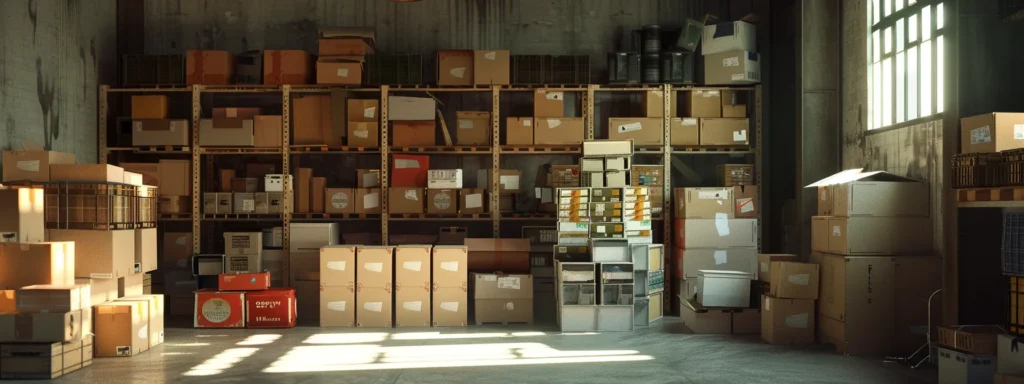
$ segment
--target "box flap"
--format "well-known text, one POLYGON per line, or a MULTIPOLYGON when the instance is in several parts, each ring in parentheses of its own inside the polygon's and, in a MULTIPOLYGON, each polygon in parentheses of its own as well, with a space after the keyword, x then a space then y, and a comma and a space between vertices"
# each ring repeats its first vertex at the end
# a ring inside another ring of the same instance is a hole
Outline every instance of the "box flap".
POLYGON ((375 31, 373 27, 338 27, 322 26, 318 28, 319 38, 349 38, 353 37, 358 38, 362 38, 366 40, 372 45, 375 43, 375 31))
POLYGON ((922 182, 918 180, 896 175, 882 171, 863 172, 862 168, 845 170, 827 177, 805 187, 809 188, 832 185, 843 184, 858 181, 877 181, 900 182, 922 182))
POLYGON ((331 56, 318 56, 318 62, 337 63, 359 63, 361 64, 365 62, 365 55, 335 55, 331 56))
POLYGON ((33 141, 27 140, 23 140, 19 143, 23 151, 40 151, 45 150, 43 145, 33 141))

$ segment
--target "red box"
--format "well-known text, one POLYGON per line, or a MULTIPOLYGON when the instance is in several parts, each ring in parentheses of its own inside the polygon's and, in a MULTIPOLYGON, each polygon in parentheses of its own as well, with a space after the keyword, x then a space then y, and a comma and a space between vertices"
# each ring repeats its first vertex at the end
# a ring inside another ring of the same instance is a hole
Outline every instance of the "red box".
POLYGON ((297 308, 295 292, 295 288, 274 288, 256 292, 248 292, 245 297, 246 328, 291 328, 295 326, 297 318, 297 308))
POLYGON ((391 187, 404 187, 427 188, 427 178, 429 167, 429 156, 415 155, 405 155, 397 154, 392 156, 391 179, 391 187))
POLYGON ((270 288, 270 273, 269 272, 256 273, 234 274, 219 274, 218 291, 258 291, 270 288))
POLYGON ((245 292, 223 292, 210 289, 206 289, 195 292, 195 304, 194 327, 199 328, 244 328, 245 323, 244 308, 245 292))

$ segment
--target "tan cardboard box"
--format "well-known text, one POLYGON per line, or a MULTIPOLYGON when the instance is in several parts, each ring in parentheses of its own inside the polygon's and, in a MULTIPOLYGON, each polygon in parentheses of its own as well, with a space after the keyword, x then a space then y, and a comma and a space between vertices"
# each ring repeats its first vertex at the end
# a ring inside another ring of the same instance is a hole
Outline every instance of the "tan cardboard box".
POLYGON ((756 185, 739 185, 733 187, 733 196, 735 200, 735 213, 737 218, 757 218, 759 205, 758 190, 756 185))
POLYGON ((392 143, 394 147, 428 147, 436 145, 435 137, 436 125, 434 120, 428 121, 394 121, 390 123, 393 130, 392 143))
POLYGON ((632 139, 635 145, 660 145, 664 143, 664 127, 662 118, 609 118, 608 123, 609 140, 627 140, 632 139))
POLYGON ((428 189, 426 199, 427 213, 438 214, 455 214, 459 212, 458 206, 459 194, 460 189, 428 189))
POLYGON ((259 254, 263 245, 263 232, 225 232, 223 235, 225 245, 224 248, 224 254, 229 255, 255 255, 259 254))
POLYGON ((506 85, 510 84, 510 51, 506 50, 477 50, 473 52, 473 84, 478 85, 506 85))
POLYGON ((929 217, 931 209, 929 187, 923 182, 883 172, 865 172, 855 169, 838 172, 807 187, 819 187, 819 196, 818 209, 820 214, 824 210, 828 215, 848 217, 873 216, 906 217, 929 217))
POLYGON ((389 98, 388 113, 389 121, 434 121, 436 117, 437 105, 437 101, 431 97, 415 97, 391 96, 389 98))
POLYGON ((124 162, 118 164, 126 171, 137 173, 142 175, 142 182, 144 185, 155 186, 159 187, 159 163, 122 163, 124 162))
POLYGON ((393 326, 392 319, 394 301, 392 297, 392 293, 389 288, 379 287, 368 287, 364 286, 357 289, 356 296, 356 301, 358 305, 356 312, 356 326, 368 328, 390 328, 393 326))
MULTIPOLYGON (((88 285, 90 293, 90 304, 97 304, 115 300, 119 298, 118 293, 118 279, 104 279, 82 278, 76 278, 75 281, 76 285, 88 285)), ((4 311, 0 310, 0 314, 4 311)))
POLYGON ((140 273, 135 274, 132 274, 118 278, 118 296, 121 297, 143 295, 144 274, 140 273))
POLYGON ((720 91, 716 90, 694 90, 687 92, 680 92, 684 101, 686 117, 703 118, 717 118, 722 117, 722 96, 720 91))
POLYGON ((358 268, 356 273, 357 285, 364 287, 392 287, 392 273, 394 265, 394 257, 393 259, 394 248, 389 246, 358 246, 356 252, 356 261, 358 268))
POLYGON ((143 305, 148 305, 148 327, 149 335, 148 339, 149 347, 151 348, 164 342, 164 310, 165 304, 164 295, 158 294, 144 294, 144 295, 121 298, 117 301, 136 301, 144 303, 143 305))
POLYGON ((114 301, 94 306, 94 316, 93 320, 95 329, 94 347, 94 356, 99 357, 130 357, 146 351, 149 347, 147 328, 149 324, 149 306, 140 301, 114 301))
POLYGON ((348 122, 347 126, 348 130, 347 134, 348 140, 348 146, 355 147, 375 148, 380 146, 379 124, 376 122, 348 122))
POLYGON ((491 116, 490 112, 469 111, 457 111, 456 145, 489 145, 491 136, 491 116))
POLYGON ((534 145, 534 135, 533 118, 527 117, 508 117, 506 123, 506 134, 505 145, 534 145))
POLYGON ((292 144, 301 145, 327 145, 327 138, 324 132, 333 132, 332 110, 331 108, 331 96, 316 96, 307 95, 299 97, 294 97, 292 101, 292 115, 293 119, 291 128, 292 144))
POLYGON ((312 172, 312 168, 298 168, 296 172, 296 180, 294 196, 295 206, 295 212, 300 213, 309 213, 311 208, 310 200, 311 194, 310 190, 311 186, 312 172))
POLYGON ((680 299, 680 319, 681 323, 697 334, 727 334, 731 333, 732 319, 733 312, 715 308, 706 308, 693 301, 685 299, 680 299))
POLYGON ((16 312, 21 313, 62 313, 91 308, 91 291, 89 285, 32 285, 18 289, 16 295, 16 312))
POLYGON ((474 75, 474 64, 473 51, 465 50, 442 50, 437 52, 437 62, 438 68, 437 79, 438 85, 451 86, 466 86, 473 85, 474 75))
POLYGON ((722 103, 722 113, 721 117, 730 118, 747 118, 747 111, 746 98, 743 96, 746 91, 724 90, 721 91, 722 103))
POLYGON ((130 275, 133 269, 134 259, 134 230, 93 231, 89 230, 68 230, 50 229, 47 237, 52 241, 75 241, 75 277, 116 278, 130 275))
POLYGON ((468 323, 468 295, 465 287, 438 287, 433 290, 431 299, 432 301, 432 325, 436 327, 465 327, 468 323))
POLYGON ((0 233, 5 241, 18 242, 40 242, 45 240, 45 223, 44 208, 45 200, 43 188, 15 188, 13 189, 0 189, 0 217, 4 217, 0 222, 0 233))
MULTIPOLYGON (((0 313, 16 313, 16 290, 0 290, 0 313)), ((115 290, 115 296, 116 294, 116 288, 115 290)))
POLYGON ((761 309, 761 331, 762 339, 770 344, 787 345, 809 345, 815 342, 815 300, 793 299, 781 299, 765 295, 761 297, 762 302, 761 309))
MULTIPOLYGON (((819 278, 819 265, 815 264, 793 262, 787 261, 773 261, 770 267, 770 296, 782 299, 804 299, 815 300, 818 298, 819 278)), ((759 254, 759 263, 762 258, 759 254)))
POLYGON ((465 288, 468 283, 468 252, 466 246, 439 246, 434 247, 432 251, 432 271, 433 285, 438 287, 465 288))
POLYGON ((379 169, 358 169, 356 177, 357 185, 358 188, 378 188, 381 186, 380 171, 379 169))
POLYGON ((346 287, 353 290, 356 286, 356 247, 344 245, 333 245, 320 248, 319 262, 320 264, 319 268, 321 285, 325 287, 346 287))
POLYGON ((700 145, 749 145, 749 120, 745 118, 740 119, 734 118, 702 118, 700 121, 700 145))
POLYGON ((431 247, 427 245, 409 245, 395 247, 395 327, 425 327, 430 326, 431 290, 431 247))
POLYGON ((175 213, 180 214, 187 213, 191 213, 191 196, 162 196, 158 198, 158 212, 163 213, 175 213))
POLYGON ((131 119, 166 119, 168 115, 168 97, 165 95, 131 95, 131 119))
POLYGON ((766 283, 770 283, 771 275, 771 267, 773 262, 786 261, 796 262, 798 259, 797 255, 789 254, 758 254, 758 280, 766 283))
POLYGON ((584 139, 584 126, 582 118, 534 118, 534 141, 536 145, 581 145, 584 139))
POLYGON ((348 99, 346 109, 349 122, 369 122, 376 123, 379 119, 379 100, 375 99, 348 99))
POLYGON ((265 50, 263 56, 264 84, 273 85, 281 85, 285 84, 296 85, 310 84, 312 80, 313 69, 315 58, 307 52, 302 50, 265 50))
POLYGON ((861 217, 846 218, 842 217, 829 217, 824 231, 814 229, 814 224, 820 227, 820 223, 812 221, 812 250, 841 255, 884 255, 907 254, 927 254, 933 251, 932 237, 933 233, 932 221, 928 218, 861 217), (813 249, 814 245, 820 245, 813 238, 823 232, 827 238, 827 249, 813 249))
POLYGON ((670 120, 671 138, 671 145, 678 146, 692 146, 699 145, 699 120, 696 118, 673 118, 670 120))
POLYGON ((136 270, 142 273, 154 271, 158 268, 157 261, 157 228, 138 228, 134 230, 135 232, 135 262, 137 266, 136 270))
POLYGON ((752 84, 761 82, 761 71, 760 58, 759 54, 755 52, 735 51, 716 53, 704 56, 704 85, 713 85, 752 84))
POLYGON ((377 214, 381 213, 380 203, 381 197, 380 188, 357 188, 355 191, 355 213, 360 214, 377 214))
POLYGON ((159 160, 159 177, 160 183, 158 186, 158 193, 162 196, 191 196, 191 163, 187 160, 159 160))
POLYGON ((316 213, 325 213, 325 200, 326 178, 322 177, 312 177, 310 183, 310 193, 311 191, 310 200, 311 212, 316 213))
POLYGON ((26 150, 22 151, 4 151, 2 155, 3 171, 3 181, 31 181, 46 182, 51 181, 50 172, 50 166, 58 164, 76 164, 76 157, 72 154, 52 151, 36 150, 26 150))
POLYGON ((486 213, 488 209, 488 202, 486 199, 486 189, 459 189, 459 213, 465 214, 486 213))
POLYGON ((124 172, 123 168, 111 165, 101 164, 58 164, 50 166, 50 181, 70 181, 93 182, 109 182, 122 183, 124 179, 124 172))
MULTIPOLYGON (((520 192, 521 175, 519 170, 501 169, 503 170, 499 170, 499 193, 504 194, 514 194, 520 192)), ((477 187, 481 189, 490 189, 491 178, 490 169, 480 169, 477 174, 477 187)))
POLYGON ((350 188, 327 188, 325 194, 325 213, 355 213, 355 202, 354 189, 350 188))
POLYGON ((664 178, 664 165, 648 165, 636 164, 631 166, 631 186, 647 186, 651 187, 650 191, 656 190, 661 188, 654 188, 654 186, 659 186, 663 185, 664 178))
POLYGON ((230 84, 234 77, 234 73, 236 64, 236 60, 233 54, 227 51, 217 50, 186 50, 186 85, 223 85, 230 84))
POLYGON ((372 54, 375 52, 374 47, 370 45, 367 39, 360 37, 346 37, 338 38, 324 38, 318 39, 318 55, 323 56, 361 55, 372 54))
POLYGON ((1024 113, 1013 113, 997 112, 961 118, 961 154, 976 153, 985 153, 998 152, 1006 150, 1024 148, 1024 113))
POLYGON ((187 120, 158 119, 151 119, 147 120, 134 120, 132 123, 132 146, 190 146, 191 140, 189 133, 189 124, 187 120))
POLYGON ((316 80, 317 84, 352 85, 357 85, 362 84, 363 63, 359 60, 342 59, 338 60, 321 58, 316 64, 317 71, 316 80))
POLYGON ((709 188, 674 188, 675 210, 675 217, 689 219, 715 219, 721 217, 728 219, 735 218, 735 212, 733 198, 733 188, 709 188))
POLYGON ((537 118, 558 117, 565 117, 564 106, 564 93, 559 91, 535 90, 534 97, 534 112, 533 116, 537 118))
POLYGON ((225 118, 223 119, 201 119, 199 129, 199 144, 202 146, 254 146, 254 133, 253 120, 249 120, 238 118, 225 118))
POLYGON ((278 115, 260 115, 254 117, 254 147, 277 148, 281 147, 283 143, 282 120, 282 116, 278 115))
POLYGON ((260 108, 248 108, 226 107, 224 108, 213 108, 212 111, 212 118, 231 118, 252 119, 260 114, 260 108))
POLYGON ((319 291, 319 325, 322 327, 355 327, 356 311, 356 300, 355 287, 331 286, 322 286, 319 291))
POLYGON ((715 248, 720 249, 743 248, 756 248, 757 224, 757 219, 725 219, 724 223, 718 219, 685 219, 684 229, 685 244, 680 244, 684 249, 695 248, 715 248))
POLYGON ((513 275, 473 274, 474 282, 475 320, 477 324, 497 322, 503 323, 516 322, 533 323, 533 277, 529 275, 513 275))
POLYGON ((0 342, 7 343, 39 343, 66 342, 81 340, 82 336, 83 317, 83 310, 63 313, 45 313, 23 314, 10 313, 0 314, 0 342), (25 325, 32 324, 31 328, 25 325))
POLYGON ((389 189, 389 213, 406 213, 413 214, 425 212, 424 195, 424 188, 393 187, 389 189))
MULTIPOLYGON (((644 105, 645 113, 644 117, 665 117, 664 98, 663 91, 657 90, 648 90, 642 94, 642 104, 644 105)), ((670 100, 670 117, 674 118, 678 116, 676 100, 670 100)))

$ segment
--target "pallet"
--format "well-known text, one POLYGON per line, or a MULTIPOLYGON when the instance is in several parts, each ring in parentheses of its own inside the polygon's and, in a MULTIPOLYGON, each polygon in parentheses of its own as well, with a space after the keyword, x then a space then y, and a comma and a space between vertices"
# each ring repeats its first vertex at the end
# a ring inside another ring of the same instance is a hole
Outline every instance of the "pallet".
POLYGON ((747 146, 673 146, 671 151, 678 152, 751 152, 751 147, 747 146))
POLYGON ((290 151, 297 153, 306 153, 329 152, 380 152, 380 147, 356 147, 352 146, 330 147, 326 145, 294 145, 290 147, 290 151))
POLYGON ((508 154, 533 154, 556 153, 581 153, 581 146, 509 146, 501 146, 501 152, 508 154))
POLYGON ((485 219, 490 218, 490 214, 484 213, 479 214, 390 214, 390 218, 395 219, 485 219))
POLYGON ((957 202, 1003 201, 1024 201, 1024 187, 997 187, 995 188, 964 189, 956 190, 957 202))
POLYGON ((365 214, 343 213, 292 213, 292 220, 315 219, 321 219, 325 220, 332 219, 379 219, 381 215, 379 214, 365 214))
POLYGON ((158 220, 187 220, 191 219, 192 214, 188 213, 160 213, 158 220))
POLYGON ((157 224, 156 222, 137 222, 139 223, 135 223, 135 228, 141 229, 152 228, 156 228, 157 224))
POLYGON ((141 146, 139 147, 134 147, 133 152, 140 153, 157 153, 180 152, 187 153, 191 151, 190 146, 141 146))
POLYGON ((243 154, 241 155, 249 154, 253 155, 268 154, 279 154, 283 151, 279 148, 268 148, 246 147, 202 147, 201 152, 205 154, 243 154))
POLYGON ((393 147, 391 152, 400 153, 458 153, 460 154, 465 153, 488 154, 493 150, 488 146, 436 146, 434 147, 393 147))
POLYGON ((533 321, 477 321, 475 322, 477 326, 486 325, 501 325, 505 326, 516 325, 533 325, 533 321))
POLYGON ((570 89, 573 91, 579 91, 586 90, 588 86, 587 84, 556 84, 534 83, 519 83, 521 84, 504 85, 500 87, 504 89, 570 89))
POLYGON ((276 219, 278 220, 282 218, 282 214, 276 213, 267 214, 261 213, 244 213, 234 214, 236 213, 228 214, 222 213, 210 214, 208 213, 203 215, 203 219, 210 220, 234 220, 257 219, 269 219, 271 220, 276 219))

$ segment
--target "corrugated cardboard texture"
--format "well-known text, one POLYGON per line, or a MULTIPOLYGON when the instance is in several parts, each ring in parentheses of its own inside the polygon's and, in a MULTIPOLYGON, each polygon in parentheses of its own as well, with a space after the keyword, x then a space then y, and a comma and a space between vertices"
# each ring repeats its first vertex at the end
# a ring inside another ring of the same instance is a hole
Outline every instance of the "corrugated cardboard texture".
POLYGON ((473 52, 473 84, 480 85, 506 85, 510 84, 510 51, 506 50, 477 50, 473 52))
POLYGON ((473 51, 465 50, 443 50, 437 52, 437 79, 438 85, 459 86, 464 86, 473 85, 474 73, 474 68, 473 51))
POLYGON ((760 204, 757 186, 755 185, 740 185, 733 187, 733 195, 735 203, 735 214, 737 218, 758 218, 758 208, 760 204))
POLYGON ((131 95, 131 115, 132 119, 166 119, 168 115, 168 97, 165 95, 131 95))
POLYGON ((784 345, 809 345, 815 342, 815 305, 813 300, 781 299, 768 296, 762 296, 761 314, 762 318, 761 329, 762 339, 771 344, 784 345))
POLYGON ((750 137, 749 132, 749 120, 745 118, 702 118, 700 121, 700 145, 748 145, 750 137))
POLYGON ((383 246, 357 247, 356 258, 357 268, 356 272, 357 286, 362 287, 373 287, 388 288, 389 292, 392 285, 394 262, 394 248, 383 246))
POLYGON ((857 181, 849 183, 839 184, 831 186, 833 208, 832 215, 850 217, 861 216, 930 217, 930 209, 929 186, 925 183, 913 181, 903 182, 857 181))
POLYGON ((534 303, 534 299, 484 299, 476 298, 474 301, 474 316, 476 324, 491 323, 523 323, 532 324, 534 315, 533 311, 534 303))
POLYGON ((731 333, 732 319, 732 313, 721 309, 710 309, 704 308, 688 300, 682 300, 680 304, 680 317, 682 324, 686 326, 696 334, 727 334, 731 333))
POLYGON ((694 146, 699 145, 699 120, 696 118, 672 118, 670 121, 671 137, 671 145, 682 146, 694 146))
POLYGON ((716 90, 694 90, 692 91, 679 93, 682 97, 685 108, 685 117, 706 118, 715 118, 722 117, 722 112, 721 108, 722 98, 720 91, 716 90))
POLYGON ((468 261, 470 270, 485 272, 501 271, 507 273, 528 272, 530 265, 529 260, 530 244, 529 239, 515 239, 467 238, 464 243, 468 249, 468 261))
POLYGON ((157 260, 157 228, 141 228, 135 230, 135 262, 139 267, 139 272, 149 272, 158 269, 157 260))
POLYGON ((118 301, 127 302, 138 302, 142 305, 148 306, 147 327, 149 335, 147 339, 148 347, 151 348, 163 343, 164 339, 164 295, 158 295, 146 294, 146 295, 127 297, 118 299, 118 301))
POLYGON ((278 115, 259 115, 254 118, 254 146, 259 147, 276 148, 282 146, 283 139, 282 124, 282 116, 278 115))
POLYGON ((533 118, 527 117, 509 117, 506 119, 505 142, 506 145, 534 145, 534 136, 533 118))
POLYGON ((362 287, 357 290, 356 297, 357 308, 356 311, 356 321, 357 327, 382 328, 388 328, 392 327, 393 300, 391 290, 384 287, 362 287))
POLYGON ((429 327, 431 324, 431 290, 415 289, 406 289, 396 290, 395 295, 395 327, 429 327))
POLYGON ((57 164, 50 166, 50 181, 68 181, 91 182, 108 182, 123 183, 124 177, 124 172, 123 168, 111 165, 99 164, 57 164))
POLYGON ((459 212, 464 214, 479 213, 484 213, 488 211, 489 202, 485 199, 486 195, 486 189, 459 189, 459 212))
POLYGON ((732 188, 675 188, 674 193, 676 210, 675 215, 676 218, 696 219, 715 219, 720 217, 726 219, 730 219, 735 217, 733 201, 733 192, 732 188))
MULTIPOLYGON (((291 127, 291 131, 293 144, 300 145, 321 145, 325 144, 324 130, 322 126, 325 122, 321 121, 324 113, 322 110, 324 104, 330 105, 330 96, 308 96, 292 98, 292 109, 293 122, 291 127)), ((326 124, 330 125, 332 121, 327 121, 326 124)))
MULTIPOLYGON (((118 283, 117 279, 103 279, 81 278, 76 278, 75 280, 76 284, 83 285, 90 285, 90 304, 97 304, 109 301, 116 300, 118 297, 118 283)), ((168 286, 173 283, 167 282, 168 286)))
MULTIPOLYGON (((356 305, 354 287, 325 286, 318 290, 319 294, 319 325, 326 327, 355 327, 356 305)), ((302 320, 303 316, 300 314, 299 318, 302 320)))
POLYGON ((427 213, 440 214, 454 214, 458 212, 458 202, 459 198, 458 193, 459 189, 428 189, 426 197, 427 213))
POLYGON ((199 127, 199 144, 202 146, 254 146, 254 133, 253 120, 249 119, 235 118, 215 118, 213 119, 201 119, 199 127))
POLYGON ((389 189, 389 213, 408 213, 412 214, 425 212, 425 205, 424 201, 425 197, 424 188, 393 187, 389 189))
POLYGON ((478 300, 481 299, 531 299, 534 297, 533 286, 533 279, 532 275, 505 275, 483 274, 473 274, 474 282, 474 298, 478 300))
MULTIPOLYGON (((643 93, 641 102, 644 106, 645 112, 645 117, 665 117, 664 98, 663 91, 657 90, 649 90, 643 93)), ((670 113, 669 117, 678 117, 677 106, 676 100, 670 100, 670 113)))
POLYGON ((2 157, 3 169, 3 181, 29 181, 46 182, 51 181, 50 166, 57 164, 76 164, 76 157, 72 154, 52 151, 32 150, 24 151, 3 151, 2 157))
POLYGON ((133 230, 96 231, 84 230, 48 230, 49 238, 55 241, 75 241, 75 277, 117 278, 131 274, 134 268, 134 245, 135 235, 133 230))
POLYGON ((314 59, 309 53, 301 50, 265 50, 263 56, 264 84, 273 85, 289 84, 294 85, 309 84, 312 79, 314 59))
POLYGON ((355 213, 355 203, 354 189, 350 188, 326 188, 324 196, 325 213, 355 213))
POLYGON ((118 278, 118 296, 121 297, 142 295, 143 293, 144 280, 145 274, 140 273, 118 278))
POLYGON ((316 64, 316 83, 321 84, 358 85, 362 83, 362 78, 363 66, 361 62, 344 60, 336 61, 318 61, 316 64))
POLYGON ((136 301, 117 301, 95 306, 93 319, 96 332, 94 341, 95 349, 94 353, 96 357, 130 357, 141 353, 149 348, 148 333, 143 331, 143 327, 148 327, 149 307, 142 302, 136 301))
POLYGON ((230 84, 234 76, 235 62, 234 55, 227 51, 211 50, 188 50, 186 53, 186 85, 223 85, 230 84))
POLYGON ((759 281, 767 283, 771 282, 771 272, 772 262, 787 261, 797 262, 798 258, 796 255, 788 254, 758 254, 758 271, 757 276, 759 281))
POLYGON ((23 287, 17 291, 16 302, 17 313, 63 313, 91 308, 91 288, 87 285, 76 285, 72 286, 56 285, 35 285, 23 287))
POLYGON ((191 165, 189 161, 185 160, 159 160, 159 177, 160 183, 158 186, 158 193, 162 196, 187 196, 191 195, 191 165))
POLYGON ((74 285, 74 274, 77 269, 76 262, 76 244, 69 242, 50 242, 46 243, 0 243, 0 281, 5 289, 17 289, 25 286, 41 284, 64 285, 74 285))
MULTIPOLYGON (((785 299, 802 299, 817 300, 819 291, 819 266, 815 264, 802 263, 782 261, 771 262, 770 271, 770 295, 776 298, 785 299)), ((759 255, 759 263, 761 258, 759 255)))
POLYGON ((63 313, 7 314, 0 314, 0 342, 6 343, 15 342, 36 342, 41 343, 64 342, 80 340, 83 334, 82 330, 84 316, 82 310, 63 313))
POLYGON ((932 221, 928 218, 856 217, 852 218, 830 217, 827 224, 828 238, 828 253, 847 255, 876 255, 919 254, 930 253, 932 249, 932 221))
POLYGON ((436 123, 432 120, 425 121, 396 121, 391 123, 392 133, 392 144, 397 147, 427 147, 436 145, 435 132, 436 123))
POLYGON ((356 248, 353 246, 329 246, 320 249, 320 280, 323 287, 345 287, 354 292, 356 282, 355 278, 356 274, 356 248))
POLYGON ((1023 129, 1018 127, 1024 125, 1024 113, 989 113, 985 114, 961 118, 961 153, 965 154, 972 153, 983 153, 998 152, 1006 150, 1024 148, 1024 140, 1017 139, 1019 130, 1023 129))
POLYGON ((381 213, 381 190, 378 188, 357 188, 355 191, 355 213, 360 214, 377 214, 381 213))
POLYGON ((467 289, 468 285, 468 252, 466 246, 434 246, 432 252, 432 283, 434 287, 467 289))
POLYGON ((833 324, 827 327, 824 321, 821 328, 823 341, 836 345, 839 350, 852 355, 882 355, 888 353, 891 347, 893 331, 893 318, 895 291, 895 266, 891 257, 846 257, 826 254, 822 261, 820 298, 818 304, 821 317, 829 319, 833 324))
POLYGON ((465 327, 468 322, 468 295, 465 287, 453 288, 441 287, 433 289, 432 296, 432 325, 438 327, 465 327))
POLYGON ((564 93, 558 91, 536 90, 534 94, 534 112, 533 116, 537 118, 556 117, 565 117, 564 108, 564 93))
POLYGON ((490 112, 464 111, 457 112, 456 137, 456 145, 489 145, 491 136, 491 117, 490 112))

